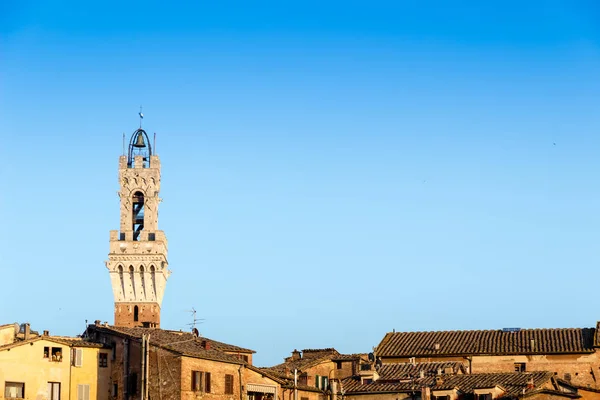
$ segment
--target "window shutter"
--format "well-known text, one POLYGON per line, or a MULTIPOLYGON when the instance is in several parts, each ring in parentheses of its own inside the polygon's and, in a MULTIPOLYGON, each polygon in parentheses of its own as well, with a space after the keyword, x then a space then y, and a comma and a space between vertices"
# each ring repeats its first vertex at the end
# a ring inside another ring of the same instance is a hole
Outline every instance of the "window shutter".
POLYGON ((315 380, 315 385, 318 389, 320 385, 320 376, 318 375, 316 375, 315 380))
POLYGON ((233 394, 233 375, 227 374, 225 376, 225 394, 233 394))
POLYGON ((79 384, 77 387, 77 400, 90 400, 90 385, 88 384, 79 384))
POLYGON ((74 349, 75 351, 75 359, 74 366, 79 367, 83 366, 82 365, 83 351, 82 349, 74 349))
POLYGON ((206 372, 205 375, 205 386, 204 390, 206 393, 210 393, 211 391, 211 374, 210 372, 206 372))

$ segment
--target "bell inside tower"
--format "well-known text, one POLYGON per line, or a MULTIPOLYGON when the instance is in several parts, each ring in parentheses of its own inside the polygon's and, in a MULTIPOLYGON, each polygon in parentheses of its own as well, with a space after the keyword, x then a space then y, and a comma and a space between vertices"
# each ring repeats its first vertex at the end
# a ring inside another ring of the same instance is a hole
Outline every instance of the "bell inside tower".
POLYGON ((132 201, 132 220, 133 240, 138 242, 140 233, 144 227, 144 194, 138 191, 134 193, 132 201))
POLYGON ((150 164, 150 157, 152 154, 152 148, 147 134, 144 130, 140 128, 135 131, 131 137, 129 145, 129 148, 127 164, 128 168, 133 168, 135 163, 135 158, 141 155, 142 165, 137 167, 148 168, 150 164))

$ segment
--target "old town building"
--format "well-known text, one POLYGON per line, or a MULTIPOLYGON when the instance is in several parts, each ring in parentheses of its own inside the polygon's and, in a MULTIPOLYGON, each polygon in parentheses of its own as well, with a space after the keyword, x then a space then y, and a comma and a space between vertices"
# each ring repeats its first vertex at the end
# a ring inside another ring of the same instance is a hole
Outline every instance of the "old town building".
POLYGON ((85 341, 80 338, 51 336, 47 330, 40 334, 30 330, 29 324, 10 324, 0 326, 0 396, 6 399, 51 400, 82 400, 107 399, 108 393, 110 372, 110 365, 108 361, 110 350, 102 344, 85 341))
POLYGON ((553 376, 563 379, 578 387, 600 389, 600 360, 598 351, 600 347, 596 328, 569 328, 567 329, 518 329, 458 331, 408 332, 391 332, 386 334, 376 349, 376 354, 383 364, 400 362, 457 361, 464 363, 469 373, 492 373, 546 371, 552 372, 553 376))
POLYGON ((191 333, 154 328, 136 328, 101 325, 98 320, 96 324, 88 326, 84 336, 88 340, 109 345, 112 349, 110 363, 112 367, 110 379, 111 392, 109 400, 162 399, 253 400, 275 400, 285 397, 285 381, 274 375, 252 366, 252 355, 254 351, 214 340, 191 333))
POLYGON ((337 395, 346 400, 487 400, 527 398, 545 400, 553 399, 562 400, 581 398, 578 390, 567 382, 554 377, 552 372, 522 372, 466 374, 461 362, 444 362, 416 363, 383 364, 377 367, 375 380, 365 379, 364 375, 357 375, 342 380, 337 395))
POLYGON ((366 355, 356 354, 342 354, 333 348, 323 349, 305 349, 301 351, 294 350, 289 357, 285 358, 283 363, 267 368, 263 368, 264 371, 271 373, 286 381, 284 386, 294 390, 289 392, 287 400, 294 400, 294 392, 298 400, 321 400, 328 399, 332 392, 336 390, 336 384, 341 379, 352 376, 357 372, 361 363, 366 361, 366 355))

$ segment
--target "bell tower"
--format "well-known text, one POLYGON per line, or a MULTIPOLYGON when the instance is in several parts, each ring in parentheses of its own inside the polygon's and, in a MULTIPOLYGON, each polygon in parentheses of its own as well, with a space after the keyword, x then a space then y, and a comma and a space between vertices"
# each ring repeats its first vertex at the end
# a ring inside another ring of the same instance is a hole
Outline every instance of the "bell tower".
POLYGON ((167 254, 167 240, 163 231, 158 230, 158 211, 161 170, 159 157, 154 154, 147 134, 140 126, 131 136, 128 148, 128 154, 120 156, 119 163, 120 230, 110 230, 110 249, 106 266, 109 271, 114 297, 114 325, 124 327, 159 327, 161 306, 167 279, 171 273, 168 269, 167 254))

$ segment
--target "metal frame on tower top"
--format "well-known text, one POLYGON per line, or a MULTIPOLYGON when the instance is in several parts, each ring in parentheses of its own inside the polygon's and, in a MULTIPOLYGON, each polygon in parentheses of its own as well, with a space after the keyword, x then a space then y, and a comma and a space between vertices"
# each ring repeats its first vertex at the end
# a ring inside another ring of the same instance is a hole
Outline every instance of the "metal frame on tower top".
POLYGON ((129 143, 128 152, 128 159, 127 164, 129 168, 133 166, 135 156, 143 156, 144 166, 149 165, 150 161, 150 156, 152 156, 152 148, 151 143, 147 134, 143 129, 139 128, 132 135, 129 143))

